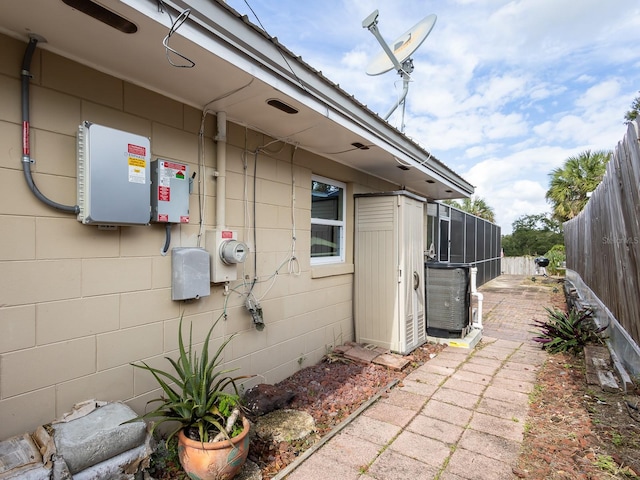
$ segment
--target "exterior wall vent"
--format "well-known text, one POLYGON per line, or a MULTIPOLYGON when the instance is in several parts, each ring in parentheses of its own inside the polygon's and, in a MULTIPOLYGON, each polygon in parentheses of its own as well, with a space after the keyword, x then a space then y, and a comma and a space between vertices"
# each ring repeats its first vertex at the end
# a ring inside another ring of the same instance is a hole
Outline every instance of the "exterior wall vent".
POLYGON ((268 101, 267 99, 267 104, 271 106, 288 114, 297 114, 298 110, 295 108, 277 99, 269 99, 268 101))
POLYGON ((131 34, 137 32, 137 26, 133 23, 116 13, 90 0, 61 0, 67 5, 83 13, 124 33, 131 34))

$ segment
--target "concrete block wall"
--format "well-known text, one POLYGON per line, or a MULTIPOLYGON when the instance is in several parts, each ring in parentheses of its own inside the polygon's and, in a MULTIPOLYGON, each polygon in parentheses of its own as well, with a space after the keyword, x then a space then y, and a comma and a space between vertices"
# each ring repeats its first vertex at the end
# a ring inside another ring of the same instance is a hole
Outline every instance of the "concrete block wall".
MULTIPOLYGON (((91 398, 108 401, 124 400, 140 413, 148 400, 158 395, 154 379, 129 364, 141 360, 165 369, 169 364, 163 357, 175 354, 180 315, 193 324, 195 339, 200 342, 211 324, 226 310, 226 319, 220 321, 214 333, 213 348, 233 334, 237 334, 225 354, 225 367, 239 367, 239 374, 259 374, 246 387, 265 381, 274 384, 303 367, 319 361, 329 345, 353 339, 352 300, 352 241, 353 193, 395 189, 391 185, 300 149, 280 144, 273 154, 258 154, 256 169, 256 244, 246 219, 247 208, 252 219, 254 155, 243 152, 246 144, 250 152, 274 139, 236 124, 228 124, 226 222, 252 250, 226 297, 224 287, 212 284, 211 295, 192 302, 171 302, 171 257, 159 254, 166 238, 163 225, 122 227, 110 232, 79 223, 74 216, 51 209, 34 198, 23 177, 21 155, 20 66, 26 43, 0 34, 0 222, 3 228, 0 237, 0 440, 31 430, 67 412, 74 403, 91 398), (347 262, 342 265, 310 267, 310 189, 312 173, 344 181, 348 187, 347 262), (249 282, 258 277, 253 293, 261 299, 266 327, 261 333, 255 329, 244 307, 242 278, 249 282), (275 271, 291 253, 294 217, 299 272, 275 271)), ((31 152, 34 181, 45 195, 61 204, 76 204, 76 141, 78 125, 86 120, 151 138, 152 159, 159 157, 188 163, 192 171, 198 171, 200 110, 38 48, 33 58, 31 92, 31 152)), ((204 159, 206 171, 201 180, 206 191, 204 223, 207 230, 215 227, 215 116, 209 115, 205 122, 204 159)), ((172 247, 198 245, 199 217, 197 186, 190 200, 191 224, 173 227, 172 247)))

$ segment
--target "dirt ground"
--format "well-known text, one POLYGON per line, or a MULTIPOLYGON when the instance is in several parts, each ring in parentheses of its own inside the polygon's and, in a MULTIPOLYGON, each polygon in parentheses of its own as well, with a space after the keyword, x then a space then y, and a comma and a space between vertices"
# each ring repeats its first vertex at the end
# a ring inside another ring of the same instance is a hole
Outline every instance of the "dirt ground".
POLYGON ((640 399, 638 390, 626 394, 604 392, 601 388, 588 385, 585 380, 584 356, 575 356, 568 354, 557 354, 550 357, 540 371, 535 389, 531 397, 531 409, 525 428, 525 439, 515 474, 520 478, 533 479, 603 479, 621 478, 628 479, 640 478, 640 413, 637 409, 640 399))
MULTIPOLYGON (((637 386, 633 391, 616 393, 605 392, 598 386, 588 385, 586 380, 584 355, 559 354, 550 356, 539 372, 535 389, 530 399, 531 403, 522 451, 514 474, 520 478, 540 480, 553 479, 640 479, 640 391, 637 386)), ((563 292, 550 293, 550 302, 553 307, 566 310, 566 304, 563 292)))

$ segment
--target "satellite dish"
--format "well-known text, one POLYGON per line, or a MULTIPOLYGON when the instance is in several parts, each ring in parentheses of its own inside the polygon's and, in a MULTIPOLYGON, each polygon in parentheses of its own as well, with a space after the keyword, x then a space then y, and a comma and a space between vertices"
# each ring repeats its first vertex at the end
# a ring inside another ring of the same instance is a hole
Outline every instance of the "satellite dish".
POLYGON ((363 28, 367 28, 376 38, 384 51, 374 57, 367 68, 366 73, 372 76, 383 74, 395 68, 403 80, 403 91, 396 102, 384 117, 386 121, 399 105, 403 105, 401 131, 404 131, 405 100, 407 95, 410 79, 410 75, 413 71, 413 61, 410 57, 420 46, 431 32, 436 22, 437 16, 433 14, 427 16, 393 42, 393 48, 386 43, 377 27, 379 12, 376 10, 362 21, 363 28))
MULTIPOLYGON (((434 13, 427 16, 406 32, 397 38, 392 44, 392 52, 397 61, 401 64, 409 58, 420 46, 431 32, 436 22, 437 17, 434 13)), ((389 56, 386 51, 382 51, 372 59, 367 68, 366 73, 371 76, 379 75, 387 72, 394 68, 395 64, 389 56)))

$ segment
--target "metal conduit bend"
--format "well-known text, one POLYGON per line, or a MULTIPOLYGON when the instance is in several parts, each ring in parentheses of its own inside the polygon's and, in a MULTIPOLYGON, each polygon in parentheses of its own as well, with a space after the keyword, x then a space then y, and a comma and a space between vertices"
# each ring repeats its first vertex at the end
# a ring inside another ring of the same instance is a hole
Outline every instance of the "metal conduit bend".
POLYGON ((30 67, 33 55, 38 42, 45 39, 36 35, 31 35, 30 40, 24 55, 21 72, 21 90, 22 112, 22 136, 23 154, 22 159, 24 176, 29 188, 36 197, 41 201, 51 207, 62 211, 75 214, 79 213, 80 209, 78 205, 72 206, 67 206, 51 200, 41 193, 34 182, 31 170, 30 145, 29 103, 29 91, 31 75, 30 72, 30 67))

